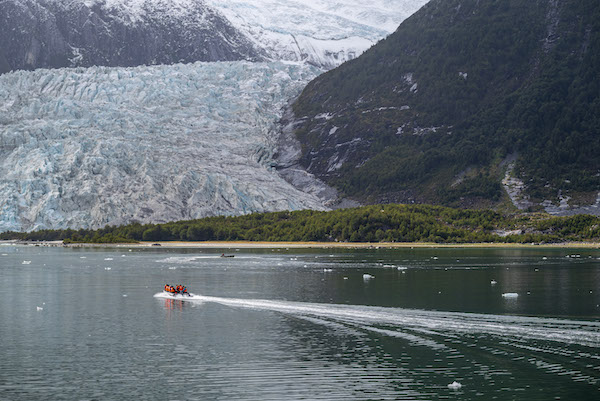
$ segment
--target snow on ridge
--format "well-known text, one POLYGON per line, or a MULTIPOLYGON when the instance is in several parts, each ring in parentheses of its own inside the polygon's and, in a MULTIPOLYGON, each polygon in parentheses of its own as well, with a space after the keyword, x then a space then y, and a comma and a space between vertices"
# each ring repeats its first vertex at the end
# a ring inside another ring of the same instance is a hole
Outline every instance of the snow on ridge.
MULTIPOLYGON (((98 6, 108 10, 117 10, 123 16, 127 16, 131 22, 138 22, 142 21, 148 12, 161 12, 167 14, 172 17, 180 17, 189 14, 190 10, 204 2, 197 0, 79 0, 89 8, 94 6, 98 6)), ((60 0, 50 0, 60 3, 65 3, 60 0)))
POLYGON ((277 210, 324 209, 321 201, 314 196, 297 190, 280 177, 272 166, 277 126, 284 104, 320 71, 305 65, 281 63, 218 62, 182 65, 124 68, 100 67, 12 72, 0 76, 0 231, 74 227, 98 227, 132 222, 161 222, 217 215, 230 215, 277 210))
POLYGON ((399 24, 429 1, 427 0, 374 0, 367 2, 358 0, 207 0, 207 4, 220 12, 259 46, 265 48, 273 60, 284 60, 305 61, 321 67, 332 68, 359 55, 379 40, 396 30, 399 24))

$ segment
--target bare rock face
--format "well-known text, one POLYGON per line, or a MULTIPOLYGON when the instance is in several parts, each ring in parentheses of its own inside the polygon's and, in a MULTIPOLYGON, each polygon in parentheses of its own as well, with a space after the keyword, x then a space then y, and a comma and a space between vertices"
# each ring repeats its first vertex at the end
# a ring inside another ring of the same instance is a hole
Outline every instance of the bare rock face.
POLYGON ((21 69, 50 68, 99 65, 108 66, 129 66, 201 61, 262 60, 264 54, 222 16, 199 0, 77 0, 69 2, 54 0, 8 0, 0 2, 0 35, 3 39, 0 43, 0 73, 21 69))

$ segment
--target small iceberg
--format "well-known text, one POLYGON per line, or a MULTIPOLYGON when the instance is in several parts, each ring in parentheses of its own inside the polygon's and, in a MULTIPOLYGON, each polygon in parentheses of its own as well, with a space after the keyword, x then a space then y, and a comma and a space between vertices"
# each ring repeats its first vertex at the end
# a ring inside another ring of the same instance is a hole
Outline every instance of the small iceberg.
POLYGON ((103 260, 107 261, 111 261, 114 259, 112 258, 106 258, 103 260))
POLYGON ((373 278, 375 278, 375 276, 368 274, 363 274, 363 280, 369 280, 373 278))
POLYGON ((518 297, 518 293, 504 293, 503 292, 502 297, 507 298, 516 298, 518 297))
POLYGON ((107 271, 112 269, 110 268, 112 267, 105 267, 105 271, 106 269, 107 271))
POLYGON ((37 306, 36 309, 37 307, 37 311, 43 311, 43 307, 37 306))
POLYGON ((323 271, 324 272, 326 273, 331 272, 334 270, 330 268, 324 268, 323 271))
POLYGON ((31 264, 31 261, 29 260, 23 260, 22 263, 23 265, 27 265, 31 264))
POLYGON ((492 285, 496 285, 497 283, 497 281, 495 280, 491 280, 490 284, 492 285))
POLYGON ((454 390, 458 390, 462 388, 462 384, 458 383, 460 382, 453 381, 453 383, 447 385, 448 388, 454 390))

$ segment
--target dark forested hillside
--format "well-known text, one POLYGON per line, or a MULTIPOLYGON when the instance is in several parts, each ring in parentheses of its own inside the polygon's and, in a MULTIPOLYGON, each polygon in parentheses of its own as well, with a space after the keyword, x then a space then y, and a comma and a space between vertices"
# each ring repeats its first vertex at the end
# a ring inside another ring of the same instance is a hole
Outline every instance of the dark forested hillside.
POLYGON ((525 203, 535 207, 545 199, 557 204, 559 196, 570 196, 578 202, 594 202, 600 186, 600 2, 596 0, 433 0, 399 27, 397 31, 358 58, 320 76, 309 84, 293 106, 296 119, 296 134, 303 147, 302 165, 338 188, 346 195, 367 202, 431 202, 459 206, 495 204, 506 198, 501 181, 510 176, 523 183, 525 203))

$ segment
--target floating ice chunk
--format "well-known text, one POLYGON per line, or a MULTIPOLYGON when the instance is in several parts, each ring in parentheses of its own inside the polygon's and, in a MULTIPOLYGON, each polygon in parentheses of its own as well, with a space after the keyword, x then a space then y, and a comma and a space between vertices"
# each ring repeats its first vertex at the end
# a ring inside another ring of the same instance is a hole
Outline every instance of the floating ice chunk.
POLYGON ((124 297, 125 297, 129 296, 126 294, 121 295, 124 297))
POLYGON ((31 261, 29 260, 23 260, 22 263, 23 265, 27 265, 31 264, 31 261))
POLYGON ((348 280, 348 277, 343 277, 344 280, 348 280))
POLYGON ((497 283, 497 281, 495 280, 491 280, 490 284, 492 285, 496 285, 497 283))
POLYGON ((398 265, 397 270, 405 270, 408 268, 404 266, 399 266, 398 265))
MULTIPOLYGON (((8 256, 8 254, 4 253, 3 252, 2 256, 8 256)), ((599 259, 600 259, 600 258, 599 257, 599 259)))
POLYGON ((462 384, 458 383, 460 382, 453 381, 453 383, 447 385, 448 388, 454 390, 458 390, 462 388, 462 384))
POLYGON ((326 272, 331 272, 334 270, 330 268, 326 268, 322 270, 324 271, 322 272, 328 273, 326 272))
POLYGON ((369 280, 375 277, 375 276, 368 274, 363 274, 363 280, 369 280))
POLYGON ((107 271, 112 269, 110 268, 112 267, 105 267, 105 271, 106 269, 107 271))
POLYGON ((121 257, 125 257, 127 255, 122 254, 121 257))
POLYGON ((542 256, 542 260, 547 260, 548 258, 544 256, 543 258, 542 256))
POLYGON ((431 258, 434 260, 438 260, 438 258, 439 257, 435 256, 431 258))
POLYGON ((37 306, 36 309, 37 307, 37 311, 43 311, 43 307, 37 306))
POLYGON ((81 256, 80 259, 85 259, 88 257, 84 256, 81 256))
POLYGON ((112 258, 106 258, 103 260, 107 261, 111 261, 114 259, 112 258))
POLYGON ((503 292, 502 297, 507 298, 516 298, 518 297, 518 293, 504 293, 503 292))

